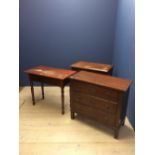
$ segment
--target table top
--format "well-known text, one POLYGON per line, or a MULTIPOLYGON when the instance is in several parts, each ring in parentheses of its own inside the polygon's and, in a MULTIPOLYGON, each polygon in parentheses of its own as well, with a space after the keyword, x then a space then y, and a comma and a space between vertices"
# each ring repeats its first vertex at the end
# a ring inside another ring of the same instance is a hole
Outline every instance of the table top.
POLYGON ((42 66, 38 66, 33 68, 32 68, 25 71, 27 74, 37 75, 46 77, 58 79, 63 80, 67 78, 76 73, 76 71, 61 69, 54 68, 52 67, 42 66))
POLYGON ((77 62, 71 65, 72 68, 76 68, 81 69, 91 70, 103 72, 109 72, 113 67, 113 65, 105 64, 90 62, 82 61, 78 61, 80 62, 77 62))
POLYGON ((99 74, 85 71, 81 71, 79 72, 69 78, 74 79, 80 81, 81 81, 93 84, 101 86, 103 86, 114 89, 122 91, 127 91, 132 82, 132 81, 127 79, 115 77, 107 75, 99 74))

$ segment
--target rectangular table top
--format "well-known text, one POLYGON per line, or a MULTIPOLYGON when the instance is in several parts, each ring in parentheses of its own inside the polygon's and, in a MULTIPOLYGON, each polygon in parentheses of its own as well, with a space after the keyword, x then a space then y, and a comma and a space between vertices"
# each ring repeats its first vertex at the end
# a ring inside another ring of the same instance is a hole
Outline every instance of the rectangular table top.
POLYGON ((113 65, 105 64, 90 62, 82 61, 78 61, 80 62, 77 62, 71 65, 72 68, 82 69, 91 70, 102 72, 109 72, 113 67, 113 65))
POLYGON ((121 91, 125 91, 124 92, 128 90, 129 86, 130 86, 132 81, 127 79, 115 77, 107 75, 99 74, 85 71, 81 71, 79 72, 69 78, 74 79, 80 81, 89 83, 101 86, 103 86, 117 90, 121 91))
POLYGON ((43 66, 39 66, 32 68, 25 71, 28 75, 29 74, 41 76, 52 78, 63 80, 67 78, 76 73, 76 71, 61 69, 51 67, 43 66))

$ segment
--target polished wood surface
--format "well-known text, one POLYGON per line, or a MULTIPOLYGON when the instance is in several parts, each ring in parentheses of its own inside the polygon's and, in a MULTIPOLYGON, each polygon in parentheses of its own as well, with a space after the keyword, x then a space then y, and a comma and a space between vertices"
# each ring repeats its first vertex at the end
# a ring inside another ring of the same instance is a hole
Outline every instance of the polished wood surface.
POLYGON ((69 70, 60 69, 51 67, 43 66, 37 66, 39 67, 35 67, 27 70, 25 72, 29 74, 37 75, 51 78, 55 78, 58 79, 63 80, 67 78, 73 74, 75 73, 75 71, 69 70))
POLYGON ((64 104, 64 89, 65 85, 69 82, 69 77, 77 72, 74 71, 61 69, 59 69, 51 67, 43 66, 39 66, 37 67, 36 67, 29 69, 25 71, 28 75, 30 83, 31 88, 32 100, 34 106, 35 104, 35 98, 33 84, 34 82, 38 82, 41 83, 42 99, 44 99, 44 83, 55 86, 59 86, 61 89, 61 113, 63 114, 65 113, 64 104))
POLYGON ((99 73, 108 74, 112 74, 113 65, 105 64, 90 62, 84 61, 81 61, 77 62, 71 65, 71 68, 74 70, 79 70, 77 71, 82 70, 89 71, 99 73))
POLYGON ((95 73, 87 72, 85 71, 81 71, 76 74, 70 77, 72 79, 73 79, 86 82, 94 84, 101 86, 112 88, 112 89, 116 89, 122 91, 127 91, 129 87, 130 86, 132 81, 127 79, 120 78, 107 75, 103 75, 95 73))
POLYGON ((85 116, 83 117, 88 117, 105 125, 106 125, 112 129, 113 129, 114 133, 114 138, 117 138, 119 133, 119 128, 124 125, 127 107, 129 88, 131 84, 131 80, 122 79, 105 75, 82 71, 78 72, 78 73, 71 77, 70 86, 70 100, 71 114, 71 118, 74 119, 75 118, 75 114, 85 116))

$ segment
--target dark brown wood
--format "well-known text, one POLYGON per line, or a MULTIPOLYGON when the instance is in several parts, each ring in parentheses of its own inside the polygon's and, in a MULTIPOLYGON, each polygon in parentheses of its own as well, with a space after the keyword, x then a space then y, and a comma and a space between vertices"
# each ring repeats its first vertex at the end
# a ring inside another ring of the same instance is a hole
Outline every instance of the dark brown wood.
POLYGON ((42 97, 44 100, 44 88, 43 84, 45 83, 50 85, 59 86, 61 89, 61 98, 62 104, 61 113, 63 114, 65 113, 64 104, 64 87, 69 81, 69 77, 77 72, 70 70, 59 69, 51 67, 43 66, 39 66, 37 67, 36 67, 29 69, 25 71, 28 75, 29 77, 31 88, 32 97, 33 105, 35 105, 35 100, 33 84, 34 81, 37 82, 41 83, 42 97))
POLYGON ((117 140, 119 133, 119 131, 117 127, 115 130, 114 128, 114 138, 116 138, 117 140))
POLYGON ((44 86, 43 82, 41 82, 41 86, 42 94, 42 99, 44 99, 44 86))
POLYGON ((131 80, 113 77, 107 75, 103 75, 89 72, 81 71, 71 77, 70 86, 70 100, 71 114, 71 118, 74 119, 74 113, 76 113, 90 118, 94 120, 102 123, 110 127, 114 132, 114 137, 117 138, 119 133, 119 130, 120 126, 124 124, 126 113, 129 88, 131 84, 131 80))
POLYGON ((34 81, 30 80, 30 84, 31 88, 32 100, 34 106, 35 104, 35 98, 34 93, 33 82, 34 81))
POLYGON ((74 119, 75 118, 75 114, 72 110, 71 112, 71 119, 74 119))
POLYGON ((62 114, 64 114, 64 87, 62 85, 61 90, 61 99, 62 101, 61 100, 62 104, 62 114))
POLYGON ((91 72, 104 74, 111 75, 112 75, 113 65, 108 64, 104 64, 91 62, 81 61, 79 61, 75 63, 70 66, 72 70, 80 71, 82 70, 91 72))

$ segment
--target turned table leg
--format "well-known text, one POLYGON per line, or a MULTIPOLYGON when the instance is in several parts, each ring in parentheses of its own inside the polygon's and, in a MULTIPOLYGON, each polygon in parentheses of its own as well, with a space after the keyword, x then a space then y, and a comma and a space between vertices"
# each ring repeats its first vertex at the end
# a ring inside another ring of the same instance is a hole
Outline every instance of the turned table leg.
POLYGON ((32 97, 33 105, 35 105, 35 98, 34 94, 33 81, 30 80, 31 91, 32 97))
POLYGON ((61 103, 62 101, 61 109, 62 107, 61 112, 63 115, 65 113, 64 106, 64 86, 62 86, 61 89, 61 103))
POLYGON ((44 86, 43 82, 41 82, 41 86, 42 94, 42 99, 44 99, 44 86))

